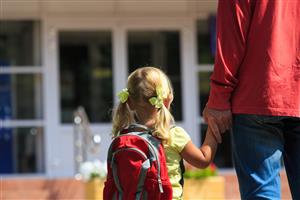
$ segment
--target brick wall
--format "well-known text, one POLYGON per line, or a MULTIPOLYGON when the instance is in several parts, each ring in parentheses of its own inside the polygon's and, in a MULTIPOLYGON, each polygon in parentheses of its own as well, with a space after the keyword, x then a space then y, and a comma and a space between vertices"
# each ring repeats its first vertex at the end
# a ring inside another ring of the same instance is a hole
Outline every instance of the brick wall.
MULTIPOLYGON (((74 199, 79 200, 84 199, 84 186, 82 182, 74 179, 51 179, 33 178, 29 179, 19 178, 13 178, 11 179, 0 179, 0 200, 5 199, 10 200, 14 199, 15 200, 26 200, 30 199, 31 200, 35 199, 44 200, 69 200, 74 199)), ((225 173, 221 172, 220 175, 224 176, 226 181, 225 188, 225 195, 226 199, 231 200, 240 199, 238 188, 238 184, 237 179, 233 171, 225 173)), ((282 199, 284 200, 291 199, 289 188, 288 186, 286 174, 283 172, 281 172, 282 188, 282 199)))

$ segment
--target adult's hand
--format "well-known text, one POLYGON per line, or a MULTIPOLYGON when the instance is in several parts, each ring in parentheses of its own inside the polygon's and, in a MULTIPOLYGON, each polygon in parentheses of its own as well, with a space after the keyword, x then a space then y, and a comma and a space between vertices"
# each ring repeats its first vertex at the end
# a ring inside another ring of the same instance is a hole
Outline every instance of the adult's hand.
POLYGON ((219 110, 206 107, 205 107, 203 112, 203 116, 206 123, 208 123, 209 128, 217 139, 220 144, 221 141, 221 134, 225 132, 231 128, 232 122, 232 115, 231 110, 219 110))

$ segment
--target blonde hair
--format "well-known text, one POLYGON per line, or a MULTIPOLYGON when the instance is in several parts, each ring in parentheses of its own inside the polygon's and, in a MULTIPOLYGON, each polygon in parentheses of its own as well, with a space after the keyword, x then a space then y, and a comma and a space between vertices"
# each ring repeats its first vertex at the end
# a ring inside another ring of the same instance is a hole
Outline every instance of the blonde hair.
MULTIPOLYGON (((173 89, 170 81, 166 74, 159 69, 154 67, 143 67, 137 69, 129 75, 127 83, 127 87, 129 95, 130 100, 134 103, 140 102, 148 104, 154 107, 154 106, 150 104, 149 99, 157 96, 157 88, 161 88, 163 95, 163 101, 167 100, 171 102, 173 99, 173 89)), ((169 143, 169 134, 170 126, 174 123, 174 119, 168 108, 163 103, 161 108, 157 108, 157 113, 154 120, 155 124, 152 131, 153 135, 159 138, 165 143, 169 143)), ((112 121, 113 125, 113 129, 112 131, 114 137, 119 135, 120 131, 135 122, 135 117, 133 111, 131 111, 129 106, 126 101, 125 103, 119 102, 116 108, 113 112, 113 117, 112 121)))

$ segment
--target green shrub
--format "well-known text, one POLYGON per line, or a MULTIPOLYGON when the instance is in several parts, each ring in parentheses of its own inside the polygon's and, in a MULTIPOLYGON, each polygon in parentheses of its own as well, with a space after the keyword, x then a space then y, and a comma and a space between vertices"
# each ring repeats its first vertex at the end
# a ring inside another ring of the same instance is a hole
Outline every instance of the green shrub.
POLYGON ((215 176, 217 175, 217 169, 215 165, 214 164, 210 164, 207 168, 203 169, 197 169, 195 168, 191 169, 187 169, 184 174, 184 178, 191 179, 200 179, 208 177, 215 176))

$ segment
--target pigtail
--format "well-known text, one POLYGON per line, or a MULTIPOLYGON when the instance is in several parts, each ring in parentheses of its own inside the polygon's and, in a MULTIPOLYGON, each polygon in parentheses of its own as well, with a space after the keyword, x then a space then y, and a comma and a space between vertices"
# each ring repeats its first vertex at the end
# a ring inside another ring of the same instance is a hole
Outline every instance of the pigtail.
POLYGON ((159 138, 163 141, 163 144, 169 144, 169 133, 171 125, 174 124, 174 119, 172 115, 169 110, 169 109, 166 108, 165 105, 161 105, 163 106, 158 110, 158 113, 156 117, 156 122, 155 129, 153 133, 153 134, 159 138))
POLYGON ((122 130, 131 124, 134 120, 133 114, 131 112, 127 103, 122 103, 120 102, 117 107, 113 110, 112 127, 112 131, 113 137, 115 137, 119 135, 121 130, 122 130))

